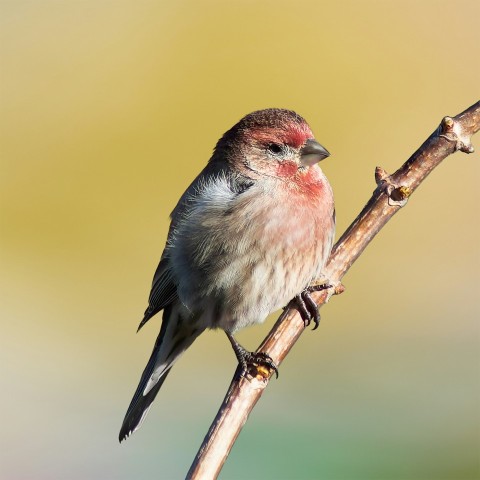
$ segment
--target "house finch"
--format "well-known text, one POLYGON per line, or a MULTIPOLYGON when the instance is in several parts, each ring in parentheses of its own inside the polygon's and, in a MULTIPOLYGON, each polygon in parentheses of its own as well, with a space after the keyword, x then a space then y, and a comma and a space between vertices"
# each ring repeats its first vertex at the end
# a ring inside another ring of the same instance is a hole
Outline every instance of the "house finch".
POLYGON ((163 322, 152 353, 127 412, 119 436, 120 442, 138 429, 172 366, 180 356, 205 329, 223 328, 231 342, 244 374, 248 363, 263 364, 277 371, 270 356, 248 352, 234 340, 233 333, 242 328, 263 322, 270 313, 284 306, 294 297, 307 325, 312 318, 317 326, 319 320, 318 309, 309 294, 311 283, 320 277, 333 243, 335 224, 333 194, 328 181, 317 164, 330 153, 316 141, 306 121, 292 110, 266 109, 245 116, 219 140, 210 161, 184 193, 171 215, 171 224, 165 248, 154 276, 148 306, 139 329, 155 314, 163 309, 163 322))

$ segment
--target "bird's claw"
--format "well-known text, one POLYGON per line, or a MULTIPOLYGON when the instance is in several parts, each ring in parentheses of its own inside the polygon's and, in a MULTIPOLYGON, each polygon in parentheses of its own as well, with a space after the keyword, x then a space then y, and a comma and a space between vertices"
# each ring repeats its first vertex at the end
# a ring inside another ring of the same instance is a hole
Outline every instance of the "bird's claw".
POLYGON ((247 374, 250 366, 256 367, 257 372, 265 376, 262 371, 265 367, 270 371, 274 371, 277 379, 278 377, 278 369, 275 363, 271 357, 267 354, 263 352, 249 352, 245 350, 245 351, 241 361, 239 358, 239 362, 242 368, 241 375, 243 376, 247 374))
POLYGON ((328 289, 333 286, 329 284, 323 284, 319 285, 308 286, 305 290, 294 298, 294 301, 299 312, 304 322, 305 327, 309 326, 313 319, 314 325, 313 330, 317 329, 319 325, 321 317, 318 308, 318 306, 311 295, 312 292, 320 291, 328 289))
POLYGON ((278 367, 270 356, 263 352, 251 352, 242 347, 230 333, 226 332, 231 343, 238 361, 241 368, 240 376, 245 376, 248 372, 250 367, 255 367, 258 373, 265 378, 269 376, 271 371, 275 372, 276 378, 278 378, 278 367), (269 372, 263 372, 266 368, 269 372))

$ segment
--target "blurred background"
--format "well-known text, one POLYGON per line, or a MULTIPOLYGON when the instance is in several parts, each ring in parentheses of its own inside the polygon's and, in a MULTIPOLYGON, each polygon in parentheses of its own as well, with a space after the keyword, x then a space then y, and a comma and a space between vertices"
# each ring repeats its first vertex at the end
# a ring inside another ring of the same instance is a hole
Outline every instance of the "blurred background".
MULTIPOLYGON (((444 115, 456 115, 480 98, 479 1, 230 1, 0 1, 1 67, 1 343, 0 352, 2 425, 0 471, 1 479, 183 479, 223 397, 237 361, 223 332, 206 332, 173 369, 141 430, 119 446, 118 430, 160 327, 160 316, 135 335, 146 303, 153 274, 164 245, 170 213, 181 193, 206 163, 218 138, 247 112, 271 106, 294 109, 307 119, 319 140, 333 154, 322 166, 335 190, 339 235, 349 225, 373 191, 376 164, 392 173, 429 136, 444 115)), ((347 291, 322 309, 322 327, 302 336, 251 416, 221 474, 221 479, 480 479, 479 228, 478 188, 480 156, 457 153, 436 169, 401 212, 385 227, 344 279, 347 291)), ((273 324, 273 316, 265 325, 241 332, 237 338, 247 347, 254 350, 273 324)))

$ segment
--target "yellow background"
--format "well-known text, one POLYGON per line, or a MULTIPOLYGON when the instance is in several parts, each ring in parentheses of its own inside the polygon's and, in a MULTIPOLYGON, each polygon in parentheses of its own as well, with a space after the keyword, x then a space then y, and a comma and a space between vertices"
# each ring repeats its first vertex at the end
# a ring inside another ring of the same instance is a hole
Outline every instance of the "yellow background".
MULTIPOLYGON (((46 1, 0 0, 1 67, 1 413, 0 478, 10 479, 154 479, 183 478, 229 383, 236 362, 226 337, 218 331, 204 334, 173 369, 142 429, 120 446, 117 441, 118 430, 157 333, 159 317, 135 335, 168 227, 168 215, 182 192, 207 161, 217 139, 245 113, 271 106, 295 109, 308 120, 318 139, 333 154, 322 166, 335 189, 339 235, 360 210, 374 188, 373 171, 377 164, 392 172, 422 143, 445 114, 455 115, 478 100, 480 89, 480 1, 467 1, 132 1, 46 1)), ((480 418, 479 345, 479 156, 457 153, 440 166, 371 245, 344 280, 348 290, 322 310, 322 328, 303 335, 250 418, 223 470, 223 479, 437 479, 470 480, 479 477, 480 418)), ((242 332, 238 337, 246 347, 255 348, 273 323, 242 332)))

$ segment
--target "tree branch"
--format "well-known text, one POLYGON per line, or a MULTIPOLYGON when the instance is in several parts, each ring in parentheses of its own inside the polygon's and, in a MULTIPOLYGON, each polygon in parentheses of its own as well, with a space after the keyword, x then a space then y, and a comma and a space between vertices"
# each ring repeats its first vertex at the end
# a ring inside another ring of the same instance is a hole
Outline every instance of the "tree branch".
MULTIPOLYGON (((340 281, 373 238, 396 212, 407 203, 409 197, 434 168, 440 164, 443 159, 458 150, 471 154, 474 150, 470 137, 480 129, 480 101, 455 117, 445 117, 439 126, 412 156, 392 175, 388 175, 382 168, 377 167, 375 173, 377 187, 369 201, 351 225, 337 242, 327 263, 324 274, 330 283, 336 286, 334 293, 341 293, 343 289, 340 281)), ((187 480, 216 479, 242 427, 266 387, 273 372, 263 368, 252 367, 247 377, 239 377, 240 370, 236 371, 224 400, 207 434, 187 475, 187 480)), ((277 366, 281 363, 305 328, 303 320, 295 309, 286 308, 257 351, 269 354, 277 366)), ((323 291, 313 295, 319 306, 327 302, 333 292, 323 291)))

